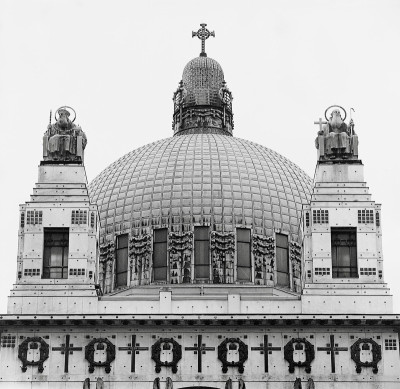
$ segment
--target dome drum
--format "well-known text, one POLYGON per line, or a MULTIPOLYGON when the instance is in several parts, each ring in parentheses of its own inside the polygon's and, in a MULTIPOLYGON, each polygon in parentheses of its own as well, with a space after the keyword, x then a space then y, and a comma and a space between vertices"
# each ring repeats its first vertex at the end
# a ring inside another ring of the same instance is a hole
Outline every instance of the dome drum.
POLYGON ((251 230, 246 228, 236 228, 235 232, 222 233, 213 231, 207 226, 194 226, 192 231, 176 233, 164 228, 154 229, 151 234, 133 235, 126 233, 116 235, 115 239, 100 245, 99 282, 102 291, 107 294, 132 287, 144 287, 148 285, 211 284, 235 285, 239 284, 274 287, 290 290, 297 293, 301 293, 301 254, 300 245, 285 234, 277 233, 273 236, 266 237, 253 234, 251 230))

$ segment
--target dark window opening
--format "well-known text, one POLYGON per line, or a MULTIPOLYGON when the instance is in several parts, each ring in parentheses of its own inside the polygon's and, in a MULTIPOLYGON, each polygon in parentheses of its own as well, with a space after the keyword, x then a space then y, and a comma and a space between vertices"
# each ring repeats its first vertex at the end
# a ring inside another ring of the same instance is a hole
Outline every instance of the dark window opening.
POLYGON ((128 278, 128 234, 125 234, 117 236, 116 241, 116 287, 127 286, 128 278))
POLYGON ((358 278, 357 255, 357 248, 356 227, 350 227, 348 228, 331 228, 331 238, 332 260, 332 278, 358 278))
POLYGON ((237 237, 237 281, 252 281, 251 268, 251 249, 250 245, 251 239, 250 229, 238 228, 236 229, 237 237))
POLYGON ((43 273, 42 278, 47 279, 64 279, 68 278, 68 259, 69 237, 69 228, 44 228, 44 241, 43 264, 43 273))
POLYGON ((167 281, 167 240, 168 230, 165 228, 161 229, 155 229, 154 232, 153 255, 153 281, 167 281))
POLYGON ((277 280, 277 286, 290 287, 289 266, 289 257, 288 240, 288 236, 283 234, 278 234, 277 232, 276 237, 276 258, 277 280))
POLYGON ((209 280, 210 276, 210 265, 209 242, 209 227, 194 227, 194 278, 197 280, 209 280))

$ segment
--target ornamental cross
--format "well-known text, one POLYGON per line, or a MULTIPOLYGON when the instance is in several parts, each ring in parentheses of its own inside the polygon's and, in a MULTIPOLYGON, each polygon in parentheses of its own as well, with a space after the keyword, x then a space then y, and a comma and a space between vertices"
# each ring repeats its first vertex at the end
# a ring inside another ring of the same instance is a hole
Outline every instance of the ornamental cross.
POLYGON ((65 355, 64 370, 65 373, 68 373, 69 361, 69 355, 74 353, 72 352, 75 351, 82 351, 82 347, 73 347, 73 346, 72 342, 70 345, 70 335, 66 335, 66 343, 61 344, 61 347, 53 347, 52 350, 55 351, 60 351, 62 352, 60 353, 65 355))
POLYGON ((128 351, 128 354, 131 354, 131 372, 135 372, 136 354, 139 354, 139 351, 145 351, 149 349, 148 347, 140 347, 140 343, 136 343, 136 335, 132 335, 131 339, 131 343, 128 343, 127 347, 119 347, 119 350, 124 350, 128 351))
POLYGON ((268 373, 269 358, 269 354, 272 354, 272 351, 280 351, 282 347, 272 347, 272 343, 268 343, 268 335, 264 335, 264 343, 260 343, 260 347, 252 347, 251 350, 254 351, 260 351, 260 354, 264 354, 264 371, 268 373))
POLYGON ((334 335, 330 335, 330 343, 325 347, 318 347, 317 350, 320 351, 326 351, 329 356, 330 353, 331 359, 331 372, 335 374, 335 355, 339 355, 339 351, 348 351, 348 347, 339 347, 337 346, 339 345, 334 342, 334 335))
POLYGON ((319 121, 314 122, 314 124, 319 125, 320 129, 321 132, 323 128, 322 127, 323 124, 327 124, 327 122, 323 121, 322 122, 322 118, 319 118, 319 121))
POLYGON ((205 40, 209 38, 210 36, 215 37, 215 32, 213 31, 211 32, 206 28, 207 24, 203 23, 199 25, 202 27, 196 32, 193 31, 192 33, 192 37, 193 37, 197 36, 201 41, 201 50, 200 56, 207 56, 207 54, 205 52, 205 40))
POLYGON ((214 351, 216 347, 206 347, 206 346, 202 341, 202 335, 198 335, 198 342, 194 344, 194 347, 185 347, 185 350, 192 351, 194 351, 194 354, 197 354, 198 364, 198 372, 202 372, 202 354, 206 354, 206 351, 214 351))

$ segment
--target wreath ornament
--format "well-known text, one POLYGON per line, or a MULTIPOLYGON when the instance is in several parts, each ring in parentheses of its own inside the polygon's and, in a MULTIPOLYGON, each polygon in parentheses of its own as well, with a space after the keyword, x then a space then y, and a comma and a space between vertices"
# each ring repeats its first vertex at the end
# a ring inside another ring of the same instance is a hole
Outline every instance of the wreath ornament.
POLYGON ((156 373, 161 373, 161 366, 168 367, 172 367, 172 372, 177 374, 177 363, 181 360, 182 356, 182 349, 181 345, 172 338, 161 338, 152 346, 151 353, 151 358, 155 361, 156 365, 155 370, 156 373), (171 362, 165 361, 161 361, 161 345, 164 344, 164 349, 169 349, 171 343, 172 345, 172 352, 173 358, 171 362))
POLYGON ((289 362, 289 373, 294 373, 294 369, 297 365, 297 367, 305 367, 306 373, 311 373, 311 363, 315 357, 315 353, 314 346, 308 341, 304 338, 292 338, 284 347, 284 356, 285 360, 289 362), (304 349, 306 357, 305 361, 301 361, 295 362, 293 357, 294 355, 294 350, 302 350, 302 344, 304 344, 304 349))
POLYGON ((22 362, 22 372, 27 372, 27 366, 38 366, 39 373, 43 373, 44 369, 43 364, 49 357, 49 345, 40 337, 27 337, 20 345, 18 351, 18 357, 22 362), (28 361, 27 357, 28 349, 37 349, 38 347, 40 352, 38 361, 28 361))
POLYGON ((382 358, 381 346, 376 343, 373 339, 364 338, 362 339, 358 339, 351 347, 351 356, 352 360, 356 363, 356 371, 359 375, 361 372, 363 367, 367 368, 372 367, 373 369, 373 373, 376 374, 378 373, 378 363, 382 358), (372 346, 372 362, 362 362, 360 357, 361 351, 361 346, 365 350, 369 346, 365 346, 368 344, 372 346))
POLYGON ((222 363, 222 372, 227 373, 229 367, 237 367, 240 374, 244 374, 244 363, 248 358, 248 346, 242 341, 238 338, 226 338, 218 347, 218 358, 222 363), (231 350, 236 345, 238 345, 239 360, 236 362, 227 360, 228 350, 228 343, 231 350))

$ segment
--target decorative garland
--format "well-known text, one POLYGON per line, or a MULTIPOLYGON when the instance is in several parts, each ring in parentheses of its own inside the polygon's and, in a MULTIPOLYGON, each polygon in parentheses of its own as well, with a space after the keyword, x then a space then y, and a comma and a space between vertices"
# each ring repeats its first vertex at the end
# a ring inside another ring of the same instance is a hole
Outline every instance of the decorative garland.
POLYGON ((222 363, 222 372, 227 373, 229 367, 237 367, 240 374, 244 374, 244 363, 248 358, 248 346, 242 341, 238 338, 226 338, 218 347, 218 358, 222 363), (236 363, 232 361, 230 363, 227 359, 228 351, 228 344, 237 344, 238 349, 239 359, 236 363))
POLYGON ((104 293, 109 293, 112 289, 112 271, 115 255, 115 244, 112 240, 101 245, 100 246, 99 271, 99 283, 101 286, 104 293))
POLYGON ((253 235, 252 240, 252 249, 255 262, 255 284, 262 285, 273 285, 274 281, 275 253, 275 241, 274 237, 270 236, 265 237, 257 235, 253 235))
POLYGON ((115 346, 106 338, 94 338, 89 344, 85 346, 85 359, 89 361, 89 373, 93 373, 95 367, 105 367, 105 372, 110 374, 111 368, 111 362, 115 360, 115 346), (95 344, 98 344, 97 349, 101 349, 102 346, 104 350, 104 342, 106 345, 106 362, 95 362, 94 359, 95 348, 95 344))
POLYGON ((161 338, 152 346, 151 351, 151 358, 155 361, 156 365, 155 370, 156 373, 160 373, 162 366, 168 367, 172 367, 172 372, 177 374, 177 363, 181 360, 182 356, 182 349, 181 345, 172 338, 161 338), (161 344, 172 344, 172 350, 173 358, 171 362, 164 361, 163 363, 161 360, 161 344))
POLYGON ((213 231, 211 233, 211 241, 210 239, 213 264, 213 282, 218 284, 219 283, 234 283, 233 275, 235 244, 235 235, 231 232, 227 232, 225 233, 213 231))
POLYGON ((151 236, 152 235, 146 234, 145 235, 133 236, 129 237, 129 249, 128 253, 130 261, 131 276, 131 280, 133 280, 133 283, 137 285, 144 285, 149 284, 150 272, 150 255, 152 251, 151 236))
POLYGON ((289 250, 290 262, 292 267, 293 283, 293 288, 296 292, 300 293, 301 291, 301 245, 296 242, 293 241, 289 243, 289 250))
POLYGON ((193 248, 193 232, 191 231, 179 233, 169 232, 168 247, 170 262, 170 278, 171 284, 182 283, 191 283, 191 259, 193 248))
POLYGON ((315 353, 314 346, 308 341, 304 338, 292 338, 284 347, 284 359, 289 362, 289 373, 294 373, 295 366, 300 367, 305 367, 306 373, 311 373, 311 363, 315 357, 315 353), (297 351, 297 349, 301 349, 303 343, 305 347, 304 349, 306 357, 304 362, 301 361, 295 362, 293 358, 295 347, 297 351))
POLYGON ((382 355, 381 346, 376 343, 373 339, 367 338, 359 339, 351 346, 351 358, 356 364, 356 371, 359 375, 362 371, 362 367, 373 367, 373 373, 376 374, 378 373, 378 362, 382 359, 382 355), (361 348, 361 344, 370 344, 372 347, 372 362, 362 362, 360 358, 361 348))
POLYGON ((39 373, 43 373, 44 369, 43 364, 49 357, 49 345, 40 337, 27 337, 19 346, 18 353, 18 357, 22 362, 22 372, 27 372, 27 366, 38 366, 39 373), (28 348, 35 349, 39 348, 39 352, 40 352, 38 361, 28 361, 27 356, 28 352, 28 348), (40 346, 37 345, 38 342, 40 346), (29 348, 29 343, 31 345, 29 348))

